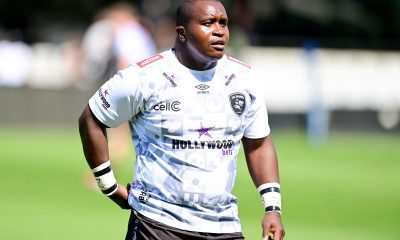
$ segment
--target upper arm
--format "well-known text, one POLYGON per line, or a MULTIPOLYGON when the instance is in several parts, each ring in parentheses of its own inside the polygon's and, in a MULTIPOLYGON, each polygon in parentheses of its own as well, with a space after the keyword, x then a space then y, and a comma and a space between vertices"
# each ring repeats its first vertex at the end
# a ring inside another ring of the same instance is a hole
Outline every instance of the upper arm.
POLYGON ((242 141, 243 146, 247 164, 250 174, 256 186, 269 182, 279 182, 278 164, 278 160, 276 152, 271 136, 267 136, 262 138, 256 139, 252 139, 244 137, 242 141))
POLYGON ((105 129, 109 126, 107 126, 98 120, 97 118, 93 113, 90 108, 89 105, 86 105, 80 116, 78 121, 79 125, 79 128, 80 132, 81 132, 88 128, 95 127, 102 129, 105 129))
POLYGON ((108 159, 108 149, 106 131, 106 126, 97 119, 93 114, 88 106, 86 106, 79 118, 79 131, 83 149, 85 157, 90 167, 93 168, 108 159))

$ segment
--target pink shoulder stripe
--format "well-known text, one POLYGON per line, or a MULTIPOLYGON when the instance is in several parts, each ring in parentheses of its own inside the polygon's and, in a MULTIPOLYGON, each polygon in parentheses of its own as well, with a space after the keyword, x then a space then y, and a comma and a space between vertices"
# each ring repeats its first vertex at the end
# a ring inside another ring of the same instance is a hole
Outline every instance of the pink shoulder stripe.
POLYGON ((242 65, 248 68, 250 68, 252 67, 242 62, 235 58, 228 55, 226 55, 228 60, 229 60, 242 65))
POLYGON ((154 56, 153 56, 141 61, 136 63, 139 67, 143 68, 143 67, 159 60, 163 58, 163 56, 159 54, 154 56))

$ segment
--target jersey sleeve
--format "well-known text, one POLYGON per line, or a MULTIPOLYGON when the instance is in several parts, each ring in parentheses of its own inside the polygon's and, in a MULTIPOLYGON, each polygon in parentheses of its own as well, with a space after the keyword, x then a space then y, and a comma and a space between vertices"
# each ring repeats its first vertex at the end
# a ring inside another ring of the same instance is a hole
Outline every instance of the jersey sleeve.
POLYGON ((255 79, 255 75, 251 71, 247 77, 250 80, 245 82, 250 83, 248 86, 248 92, 250 96, 250 105, 249 110, 246 116, 247 120, 247 124, 245 129, 244 136, 248 138, 255 139, 265 137, 270 134, 270 127, 268 121, 268 115, 266 106, 264 93, 256 84, 257 81, 262 81, 262 79, 255 79))
POLYGON ((139 76, 134 67, 130 67, 119 72, 102 85, 94 95, 89 99, 89 107, 98 120, 107 126, 114 128, 129 120, 139 112, 143 104, 143 95, 139 76))

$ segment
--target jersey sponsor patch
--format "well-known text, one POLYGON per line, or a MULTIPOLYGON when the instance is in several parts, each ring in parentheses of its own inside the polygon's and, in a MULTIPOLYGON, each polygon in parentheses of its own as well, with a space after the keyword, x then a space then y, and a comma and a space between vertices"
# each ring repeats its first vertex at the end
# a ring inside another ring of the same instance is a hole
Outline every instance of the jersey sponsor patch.
POLYGON ((225 84, 227 87, 231 82, 232 80, 236 78, 236 75, 235 74, 231 74, 229 78, 226 76, 227 80, 225 84))
POLYGON ((228 60, 229 60, 242 65, 248 68, 250 68, 252 67, 242 62, 235 58, 228 55, 226 55, 228 60))
POLYGON ((99 88, 98 92, 98 96, 100 99, 102 103, 102 107, 106 109, 107 110, 111 106, 105 97, 109 95, 108 89, 107 89, 103 91, 102 88, 99 88))
POLYGON ((143 68, 143 67, 159 60, 163 58, 163 56, 159 54, 154 56, 153 56, 146 59, 142 61, 136 63, 139 67, 143 68))

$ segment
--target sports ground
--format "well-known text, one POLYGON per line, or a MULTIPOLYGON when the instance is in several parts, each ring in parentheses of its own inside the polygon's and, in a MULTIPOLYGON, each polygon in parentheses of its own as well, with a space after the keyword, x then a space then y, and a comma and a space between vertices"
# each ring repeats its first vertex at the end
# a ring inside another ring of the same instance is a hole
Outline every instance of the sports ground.
MULTIPOLYGON (((339 239, 358 240, 400 240, 400 136, 392 134, 352 133, 332 133, 327 142, 319 147, 309 147, 304 132, 289 132, 275 131, 273 135, 280 161, 281 182, 283 202, 283 218, 287 233, 286 240, 335 240, 339 239)), ((38 239, 42 240, 59 239, 94 239, 99 240, 124 239, 129 212, 121 210, 109 200, 99 193, 84 186, 82 178, 84 171, 87 167, 82 152, 77 129, 13 128, 0 128, 0 179, 1 187, 0 210, 0 239, 38 239)), ((253 240, 261 239, 260 219, 263 213, 259 196, 248 175, 242 153, 239 159, 238 175, 234 192, 238 198, 240 215, 246 239, 253 240)), ((130 182, 133 161, 127 161, 113 168, 119 182, 130 182)))

